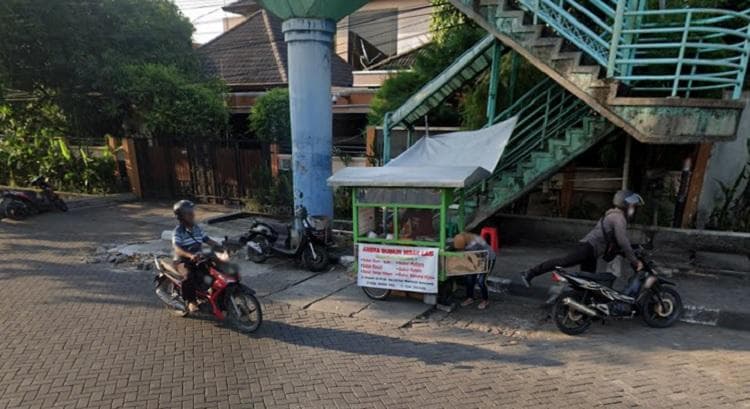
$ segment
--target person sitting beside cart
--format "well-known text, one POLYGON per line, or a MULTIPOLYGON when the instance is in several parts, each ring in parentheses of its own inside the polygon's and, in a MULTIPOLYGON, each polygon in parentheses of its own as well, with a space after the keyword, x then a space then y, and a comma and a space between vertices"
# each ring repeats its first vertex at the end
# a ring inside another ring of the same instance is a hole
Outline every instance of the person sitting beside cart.
POLYGON ((482 299, 477 309, 483 310, 487 308, 489 304, 489 294, 487 284, 487 277, 493 269, 496 259, 496 255, 493 249, 481 236, 472 233, 464 232, 455 236, 453 240, 453 247, 459 251, 479 251, 486 250, 488 253, 488 273, 470 274, 465 276, 466 293, 467 298, 460 304, 465 307, 474 303, 474 297, 475 285, 479 286, 482 299))

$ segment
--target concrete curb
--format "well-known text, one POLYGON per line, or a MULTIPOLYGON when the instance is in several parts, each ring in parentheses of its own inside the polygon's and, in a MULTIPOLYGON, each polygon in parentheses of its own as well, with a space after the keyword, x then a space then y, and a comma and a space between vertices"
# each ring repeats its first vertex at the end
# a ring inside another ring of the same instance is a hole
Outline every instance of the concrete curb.
POLYGON ((121 194, 116 194, 100 196, 96 196, 76 198, 71 200, 66 200, 70 210, 102 207, 119 204, 139 201, 138 197, 130 193, 125 193, 121 194))
MULTIPOLYGON (((733 311, 711 308, 704 306, 685 304, 683 313, 679 320, 687 323, 726 328, 735 330, 750 331, 750 313, 733 311)), ((499 294, 505 293, 509 293, 515 296, 519 296, 531 298, 545 302, 550 298, 551 294, 550 288, 534 286, 527 288, 520 284, 506 278, 494 277, 490 276, 488 279, 488 286, 491 292, 499 294)))

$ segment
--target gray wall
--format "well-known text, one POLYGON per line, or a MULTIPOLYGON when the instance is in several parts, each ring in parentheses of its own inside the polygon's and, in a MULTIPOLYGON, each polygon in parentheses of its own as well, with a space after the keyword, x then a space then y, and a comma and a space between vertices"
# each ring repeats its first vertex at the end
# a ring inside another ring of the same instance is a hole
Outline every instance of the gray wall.
MULTIPOLYGON (((750 94, 746 93, 742 95, 746 105, 741 117, 738 129, 738 138, 734 141, 714 144, 706 173, 699 203, 697 218, 697 227, 704 228, 714 208, 721 204, 722 194, 718 180, 731 186, 735 181, 743 167, 747 164, 750 157, 747 144, 750 139, 750 102, 750 94)), ((745 186, 746 181, 739 190, 741 193, 745 186)))

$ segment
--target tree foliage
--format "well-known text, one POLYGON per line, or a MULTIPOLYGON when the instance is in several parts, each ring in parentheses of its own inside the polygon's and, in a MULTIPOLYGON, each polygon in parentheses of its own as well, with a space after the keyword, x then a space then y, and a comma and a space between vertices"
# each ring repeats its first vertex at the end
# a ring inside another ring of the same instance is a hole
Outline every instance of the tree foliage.
MULTIPOLYGON (((197 56, 191 42, 192 26, 171 0, 4 0, 0 12, 0 82, 9 88, 31 92, 59 106, 65 114, 72 132, 79 136, 124 135, 123 122, 138 120, 143 112, 126 108, 143 82, 149 82, 162 91, 177 82, 182 91, 162 94, 162 98, 186 98, 173 100, 174 105, 200 104, 189 111, 195 112, 206 104, 212 107, 221 89, 211 85, 187 92, 188 85, 202 83, 197 56), (140 73, 148 77, 136 82, 131 90, 123 78, 132 79, 140 73), (209 101, 198 101, 202 95, 209 101)), ((213 115, 203 127, 222 122, 226 114, 217 109, 209 109, 213 115)), ((173 118, 182 121, 205 120, 208 114, 194 118, 173 118)))
MULTIPOLYGON (((391 111, 403 104, 408 98, 447 67, 464 52, 481 39, 484 34, 482 30, 472 24, 460 21, 454 21, 458 12, 453 6, 442 0, 436 0, 437 7, 433 13, 431 26, 433 35, 433 42, 420 50, 415 59, 413 70, 400 72, 387 79, 372 101, 369 121, 373 124, 380 124, 386 112, 391 111)), ((457 123, 459 119, 457 112, 458 99, 452 98, 430 115, 430 123, 437 125, 448 125, 457 123)))
POLYGON ((278 88, 270 91, 258 99, 251 109, 249 117, 249 126, 254 132, 257 138, 261 141, 269 143, 280 143, 289 144, 291 140, 291 130, 289 100, 289 91, 285 88, 278 88))
POLYGON ((61 190, 91 192, 109 192, 115 187, 114 173, 114 159, 107 150, 102 157, 93 157, 81 148, 78 152, 73 152, 66 142, 63 131, 66 127, 65 118, 56 106, 45 103, 31 102, 23 108, 34 115, 20 115, 8 106, 0 106, 0 184, 27 186, 33 177, 41 175, 47 177, 52 185, 61 190))
POLYGON ((228 114, 223 96, 224 86, 218 81, 209 81, 194 83, 183 73, 175 67, 158 64, 144 64, 123 67, 122 75, 117 79, 115 91, 122 105, 122 110, 129 119, 125 124, 125 129, 131 133, 153 136, 172 137, 197 137, 219 134, 227 126, 228 114))

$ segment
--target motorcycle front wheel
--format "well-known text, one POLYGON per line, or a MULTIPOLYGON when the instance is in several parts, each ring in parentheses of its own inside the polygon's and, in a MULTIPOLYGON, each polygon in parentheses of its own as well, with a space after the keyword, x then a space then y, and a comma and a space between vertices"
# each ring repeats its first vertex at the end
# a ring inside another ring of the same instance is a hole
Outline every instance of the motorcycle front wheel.
POLYGON ((668 287, 664 287, 654 291, 643 301, 641 313, 646 324, 652 327, 659 328, 666 328, 672 326, 679 318, 682 312, 683 307, 680 295, 674 288, 668 287))
POLYGON ((552 314, 555 324, 560 331, 568 335, 579 335, 585 332, 590 326, 592 322, 592 317, 583 313, 573 309, 562 300, 568 298, 583 303, 579 294, 573 291, 565 291, 557 299, 553 307, 552 314))
POLYGON ((227 308, 229 316, 234 327, 241 332, 246 333, 253 333, 259 328, 262 322, 262 310, 260 302, 250 290, 245 288, 239 287, 229 295, 227 308))
POLYGON ((250 241, 246 246, 247 250, 247 256, 248 260, 252 261, 259 264, 264 262, 268 259, 269 255, 270 248, 270 244, 267 238, 261 235, 256 235, 258 236, 253 237, 250 241))
POLYGON ((52 201, 53 204, 55 208, 56 208, 62 212, 66 212, 68 211, 68 207, 66 203, 60 198, 59 197, 55 197, 52 201))
POLYGON ((328 264, 328 254, 324 245, 317 243, 312 243, 313 249, 311 249, 308 243, 302 255, 302 259, 305 266, 312 272, 319 272, 324 270, 328 264))

